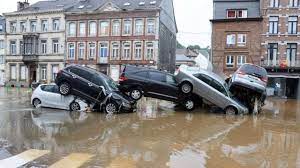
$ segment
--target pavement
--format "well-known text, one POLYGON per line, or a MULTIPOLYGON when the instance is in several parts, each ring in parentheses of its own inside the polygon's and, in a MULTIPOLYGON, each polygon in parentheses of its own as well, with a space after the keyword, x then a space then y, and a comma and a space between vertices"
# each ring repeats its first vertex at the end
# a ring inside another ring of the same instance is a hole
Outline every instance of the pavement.
POLYGON ((261 114, 240 116, 226 115, 219 111, 215 111, 205 108, 195 110, 189 113, 177 108, 173 103, 147 98, 143 98, 138 104, 137 113, 110 115, 99 113, 72 112, 53 109, 41 108, 35 109, 30 104, 31 93, 29 89, 14 89, 0 88, 0 168, 31 167, 39 168, 50 167, 54 168, 63 167, 73 168, 82 167, 96 168, 109 167, 131 167, 160 168, 167 167, 178 168, 187 167, 191 168, 218 167, 267 167, 278 167, 282 168, 289 167, 300 167, 300 101, 269 98, 261 114))

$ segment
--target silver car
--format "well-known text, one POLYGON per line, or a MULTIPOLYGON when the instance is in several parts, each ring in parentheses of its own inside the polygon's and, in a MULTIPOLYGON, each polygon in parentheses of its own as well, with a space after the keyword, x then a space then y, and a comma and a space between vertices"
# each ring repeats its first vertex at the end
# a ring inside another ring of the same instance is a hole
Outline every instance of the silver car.
POLYGON ((184 67, 185 68, 180 68, 178 73, 175 77, 178 83, 179 83, 180 89, 183 93, 188 94, 192 93, 192 92, 196 94, 205 100, 210 102, 215 105, 223 109, 226 113, 243 114, 247 114, 248 110, 245 106, 236 100, 232 98, 230 93, 226 82, 218 75, 208 71, 199 69, 192 68, 188 68, 184 67))

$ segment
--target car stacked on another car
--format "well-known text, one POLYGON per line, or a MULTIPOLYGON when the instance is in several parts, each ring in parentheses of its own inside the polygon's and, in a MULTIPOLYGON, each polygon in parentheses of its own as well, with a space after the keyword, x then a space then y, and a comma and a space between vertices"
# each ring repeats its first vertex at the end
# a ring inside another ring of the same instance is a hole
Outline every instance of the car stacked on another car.
POLYGON ((150 68, 139 67, 135 66, 127 65, 124 68, 119 80, 120 90, 129 95, 133 99, 137 101, 142 98, 142 96, 160 99, 162 100, 171 101, 181 105, 187 110, 189 111, 194 109, 196 105, 202 103, 198 96, 193 94, 187 95, 181 93, 178 87, 178 84, 175 79, 173 75, 166 72, 150 68))
POLYGON ((207 101, 223 109, 227 113, 232 113, 237 114, 239 113, 244 114, 248 113, 248 109, 241 103, 237 100, 233 98, 230 92, 227 84, 224 79, 223 79, 215 73, 198 68, 183 66, 179 68, 178 74, 175 77, 178 83, 179 83, 179 87, 182 93, 189 94, 193 93, 197 95, 207 101))
POLYGON ((31 98, 31 102, 34 107, 38 107, 39 106, 44 107, 55 108, 73 111, 77 111, 84 110, 87 108, 87 104, 83 101, 79 99, 77 99, 73 96, 72 95, 66 96, 62 96, 60 93, 59 95, 58 86, 54 84, 45 85, 47 84, 41 84, 34 90, 31 98))
POLYGON ((267 73, 267 71, 263 68, 253 64, 244 64, 235 72, 229 82, 230 91, 249 108, 250 113, 252 113, 255 108, 256 105, 257 107, 257 112, 260 112, 261 108, 264 104, 264 102, 266 98, 266 88, 268 80, 267 73))
POLYGON ((79 65, 70 65, 58 73, 55 82, 58 85, 60 94, 67 96, 71 94, 79 97, 85 100, 90 104, 92 104, 95 106, 99 106, 101 111, 103 110, 107 113, 129 112, 133 112, 136 108, 136 104, 134 100, 119 91, 118 86, 111 78, 93 69, 79 65))

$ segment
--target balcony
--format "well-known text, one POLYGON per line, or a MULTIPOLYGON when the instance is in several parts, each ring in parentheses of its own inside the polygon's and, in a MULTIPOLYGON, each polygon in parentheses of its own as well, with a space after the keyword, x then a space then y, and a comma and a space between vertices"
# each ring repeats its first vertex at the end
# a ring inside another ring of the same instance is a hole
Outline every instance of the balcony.
POLYGON ((38 56, 36 55, 23 55, 22 60, 25 64, 34 63, 38 61, 38 56))
POLYGON ((265 61, 262 62, 261 65, 263 67, 267 70, 268 73, 285 73, 296 74, 300 74, 300 60, 295 61, 290 63, 286 61, 273 61, 273 62, 265 60, 265 61))
POLYGON ((108 64, 108 57, 98 57, 98 59, 97 63, 100 64, 108 64))

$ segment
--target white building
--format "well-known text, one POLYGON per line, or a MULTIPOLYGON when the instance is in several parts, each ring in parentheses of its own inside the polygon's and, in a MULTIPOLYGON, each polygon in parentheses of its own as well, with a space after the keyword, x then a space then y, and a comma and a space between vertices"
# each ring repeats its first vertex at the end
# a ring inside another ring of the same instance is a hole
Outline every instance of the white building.
POLYGON ((5 40, 6 36, 5 31, 5 21, 4 17, 0 16, 0 86, 3 86, 5 83, 5 40))
POLYGON ((65 19, 64 12, 74 0, 41 1, 29 6, 28 0, 24 2, 18 2, 18 11, 4 14, 6 21, 6 30, 7 34, 6 39, 6 45, 5 45, 7 53, 6 60, 6 75, 7 85, 22 86, 27 86, 33 82, 38 81, 48 83, 53 82, 58 71, 64 67, 65 23, 65 19))

